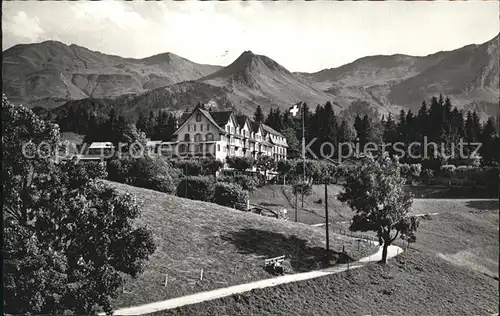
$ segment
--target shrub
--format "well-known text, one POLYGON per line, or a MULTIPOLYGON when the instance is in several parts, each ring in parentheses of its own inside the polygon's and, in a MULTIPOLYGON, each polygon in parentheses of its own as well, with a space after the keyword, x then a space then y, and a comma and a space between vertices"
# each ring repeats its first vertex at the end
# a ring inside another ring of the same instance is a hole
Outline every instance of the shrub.
POLYGON ((204 176, 190 176, 182 179, 179 183, 176 190, 177 196, 191 199, 196 200, 207 201, 211 201, 213 197, 214 189, 214 180, 212 177, 204 176))
POLYGON ((186 176, 197 176, 202 175, 202 170, 203 168, 201 162, 196 160, 171 160, 172 165, 176 168, 182 171, 182 173, 186 176))
POLYGON ((107 169, 107 166, 105 162, 100 162, 90 161, 84 163, 84 168, 83 168, 89 177, 94 178, 106 179, 108 176, 106 169, 107 169))
POLYGON ((108 162, 107 167, 108 178, 109 180, 128 184, 127 177, 129 167, 127 163, 128 162, 123 159, 115 159, 108 162))
POLYGON ((204 159, 200 161, 201 163, 201 171, 202 175, 213 176, 215 176, 218 170, 219 171, 223 166, 223 162, 219 160, 215 159, 207 158, 209 159, 204 159))
POLYGON ((441 173, 445 176, 448 177, 452 177, 455 173, 456 167, 453 165, 442 165, 440 168, 441 173))
POLYGON ((171 167, 163 158, 159 157, 154 158, 147 156, 139 158, 133 158, 129 157, 120 159, 115 159, 109 162, 107 166, 108 178, 110 180, 155 190, 167 193, 174 193, 176 184, 178 181, 180 175, 179 171, 171 167))
POLYGON ((251 168, 254 165, 255 161, 252 157, 246 156, 244 157, 227 157, 226 161, 229 167, 239 171, 244 171, 251 168))
POLYGON ((252 192, 253 191, 257 188, 258 182, 256 178, 251 176, 243 175, 236 175, 234 176, 224 176, 217 179, 217 182, 230 183, 235 183, 239 185, 245 190, 252 192))
POLYGON ((219 182, 215 186, 214 193, 213 202, 217 204, 234 208, 241 210, 245 210, 246 204, 248 197, 248 191, 244 190, 240 185, 236 184, 219 182))
POLYGON ((170 194, 174 194, 176 191, 176 185, 172 178, 168 176, 163 175, 159 175, 154 177, 149 181, 145 183, 144 187, 149 189, 170 194))

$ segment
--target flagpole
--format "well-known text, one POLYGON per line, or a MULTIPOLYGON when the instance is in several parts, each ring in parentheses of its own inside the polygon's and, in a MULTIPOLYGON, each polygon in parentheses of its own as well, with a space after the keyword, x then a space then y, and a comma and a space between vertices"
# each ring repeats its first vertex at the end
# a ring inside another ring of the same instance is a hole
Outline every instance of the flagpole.
MULTIPOLYGON (((306 176, 305 167, 306 169, 305 162, 305 122, 304 124, 305 118, 305 112, 304 103, 302 100, 301 104, 302 120, 302 148, 303 168, 303 187, 305 184, 305 174, 306 176)), ((304 191, 303 193, 304 188, 302 188, 302 209, 304 206, 304 191)))

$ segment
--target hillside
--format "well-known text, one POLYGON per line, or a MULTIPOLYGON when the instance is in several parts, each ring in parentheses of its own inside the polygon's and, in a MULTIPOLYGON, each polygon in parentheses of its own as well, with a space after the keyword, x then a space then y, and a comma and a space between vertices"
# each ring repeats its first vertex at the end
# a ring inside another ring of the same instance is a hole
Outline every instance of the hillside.
POLYGON ((457 101, 459 105, 463 105, 480 101, 497 104, 499 96, 499 35, 492 40, 481 45, 470 45, 447 53, 438 63, 414 76, 399 83, 392 88, 388 96, 391 103, 414 107, 420 105, 418 101, 429 95, 436 95, 442 93, 451 97, 457 101))
POLYGON ((226 89, 195 81, 186 81, 165 87, 158 88, 139 94, 134 94, 124 95, 114 98, 105 98, 101 99, 89 98, 78 100, 71 100, 58 107, 53 109, 51 112, 57 116, 65 116, 69 108, 77 109, 84 108, 98 114, 98 116, 106 116, 108 112, 113 106, 119 113, 128 117, 136 119, 140 112, 147 113, 150 111, 157 112, 161 110, 188 110, 191 106, 191 109, 200 102, 204 104, 209 104, 212 108, 223 110, 233 107, 228 98, 227 90, 226 89))
POLYGON ((449 263, 434 256, 420 253, 414 249, 395 257, 393 264, 386 267, 376 264, 346 272, 306 281, 281 285, 270 288, 258 289, 250 292, 192 305, 183 306, 178 308, 149 314, 159 316, 246 315, 300 316, 305 315, 330 316, 379 315, 429 316, 434 315, 481 315, 488 316, 498 314, 498 281, 483 275, 449 263))
MULTIPOLYGON (((256 290, 238 295, 150 314, 155 315, 281 315, 285 316, 314 315, 416 315, 492 315, 498 312, 498 258, 499 254, 498 207, 498 200, 415 200, 414 211, 428 213, 439 212, 438 215, 422 218, 417 234, 417 241, 402 254, 393 259, 388 266, 374 264, 358 269, 321 278, 256 290)), ((339 231, 336 224, 333 228, 334 232, 339 231)), ((403 246, 399 240, 398 245, 403 246)))
POLYGON ((188 80, 194 80, 218 70, 220 66, 203 65, 195 63, 171 53, 165 53, 141 59, 124 58, 100 53, 75 45, 68 45, 55 41, 47 41, 42 43, 17 45, 3 52, 2 68, 3 90, 11 101, 47 107, 54 107, 70 100, 76 100, 89 97, 96 98, 112 97, 132 93, 138 93, 188 80))
MULTIPOLYGON (((185 199, 146 189, 138 188, 117 183, 107 182, 121 192, 134 194, 138 200, 143 202, 143 210, 138 224, 146 225, 152 230, 158 248, 148 262, 143 273, 136 279, 129 279, 123 291, 115 301, 117 307, 131 306, 180 296, 272 277, 263 267, 264 259, 285 254, 287 258, 284 263, 286 274, 315 270, 320 267, 319 263, 325 254, 324 245, 325 238, 324 231, 303 224, 269 218, 224 207, 215 204, 185 199), (169 276, 168 287, 164 286, 166 272, 169 276), (203 280, 200 282, 200 272, 203 268, 203 280)), ((333 252, 342 250, 343 245, 350 255, 354 259, 376 251, 372 244, 362 243, 358 252, 358 243, 342 236, 330 236, 330 244, 333 258, 338 258, 340 254, 333 252)))
POLYGON ((268 57, 261 55, 257 55, 249 51, 244 51, 234 62, 220 70, 198 80, 213 85, 227 88, 231 92, 231 97, 235 105, 239 106, 244 113, 251 115, 255 110, 256 105, 260 104, 263 109, 267 110, 272 106, 277 106, 283 109, 287 109, 301 100, 305 100, 312 105, 323 104, 327 101, 335 100, 334 96, 316 89, 301 80, 282 66, 268 57))
POLYGON ((261 105, 266 113, 273 105, 286 109, 301 100, 306 101, 311 107, 331 101, 336 111, 350 117, 356 114, 378 116, 389 112, 396 113, 403 108, 417 109, 423 101, 440 94, 450 97, 455 107, 479 111, 481 118, 498 114, 499 80, 499 36, 481 45, 470 45, 451 51, 444 51, 420 57, 397 54, 388 56, 368 56, 337 68, 330 68, 314 73, 292 73, 271 58, 246 51, 227 67, 197 64, 169 52, 141 59, 133 59, 99 53, 74 45, 68 46, 59 42, 49 41, 37 44, 17 45, 3 52, 3 90, 13 102, 24 102, 31 106, 54 108, 72 100, 83 100, 82 104, 91 104, 93 99, 120 100, 113 103, 126 107, 122 111, 136 113, 162 108, 177 109, 183 107, 193 106, 198 102, 215 102, 220 107, 233 107, 248 115, 252 115, 257 105, 261 105), (133 100, 138 105, 129 105, 125 100, 133 100), (367 101, 361 107, 359 100, 367 101))
POLYGON ((394 112, 402 108, 408 108, 415 109, 421 105, 422 101, 441 93, 451 98, 455 105, 461 108, 476 109, 487 115, 493 115, 498 112, 499 82, 499 36, 481 45, 469 45, 455 50, 440 52, 426 56, 418 57, 398 54, 389 56, 371 56, 362 58, 341 67, 327 69, 314 73, 297 73, 298 76, 307 81, 316 88, 337 96, 338 99, 347 104, 358 99, 366 101, 382 113, 387 110, 394 112))

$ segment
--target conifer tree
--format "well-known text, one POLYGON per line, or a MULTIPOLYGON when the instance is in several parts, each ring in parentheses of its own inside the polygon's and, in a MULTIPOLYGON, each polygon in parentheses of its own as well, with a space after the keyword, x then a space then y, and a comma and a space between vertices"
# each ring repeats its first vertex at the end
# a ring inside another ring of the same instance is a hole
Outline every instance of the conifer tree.
POLYGON ((263 123, 265 118, 261 108, 260 105, 258 105, 255 111, 254 116, 254 121, 259 123, 263 123))

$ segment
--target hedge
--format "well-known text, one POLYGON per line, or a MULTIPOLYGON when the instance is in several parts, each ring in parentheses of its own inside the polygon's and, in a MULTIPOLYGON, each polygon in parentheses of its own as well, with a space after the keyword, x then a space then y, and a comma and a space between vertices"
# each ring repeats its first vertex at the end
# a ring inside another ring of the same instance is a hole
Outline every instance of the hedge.
POLYGON ((246 210, 246 204, 248 197, 248 191, 244 190, 240 185, 233 183, 226 183, 220 182, 215 184, 214 194, 213 198, 213 202, 217 204, 242 210, 246 210))
POLYGON ((204 176, 190 176, 182 179, 179 183, 176 190, 177 196, 191 199, 196 200, 206 201, 208 202, 212 201, 214 192, 214 180, 212 177, 204 176))

